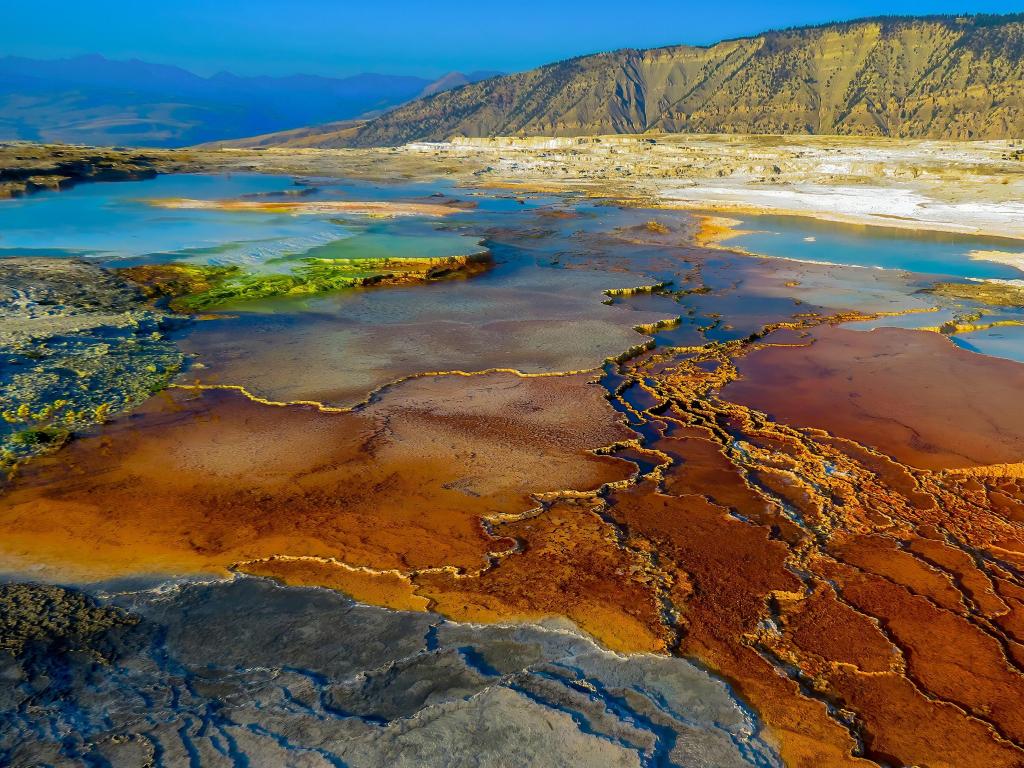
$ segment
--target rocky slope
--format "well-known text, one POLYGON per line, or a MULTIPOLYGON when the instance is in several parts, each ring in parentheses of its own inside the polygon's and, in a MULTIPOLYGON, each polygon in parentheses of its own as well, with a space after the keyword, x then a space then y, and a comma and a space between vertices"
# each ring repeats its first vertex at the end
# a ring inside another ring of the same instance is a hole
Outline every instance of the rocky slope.
POLYGON ((416 101, 368 122, 326 136, 312 135, 302 139, 304 146, 364 146, 395 145, 418 140, 443 140, 453 136, 534 135, 561 136, 655 132, 828 134, 975 139, 1024 136, 1024 15, 1002 16, 883 18, 773 32, 705 47, 680 46, 646 50, 626 50, 587 56, 500 78, 495 78, 416 101))
POLYGON ((31 584, 0 585, 0 674, 10 683, 0 688, 0 757, 4 765, 105 766, 351 766, 355 768, 516 765, 551 768, 568 765, 611 768, 645 765, 713 765, 725 768, 777 768, 779 759, 760 733, 761 724, 723 683, 686 660, 642 655, 625 658, 600 648, 570 628, 529 625, 492 627, 453 623, 435 614, 394 611, 356 604, 341 595, 321 590, 280 588, 264 580, 240 579, 230 582, 178 585, 118 594, 114 602, 60 587, 31 584))

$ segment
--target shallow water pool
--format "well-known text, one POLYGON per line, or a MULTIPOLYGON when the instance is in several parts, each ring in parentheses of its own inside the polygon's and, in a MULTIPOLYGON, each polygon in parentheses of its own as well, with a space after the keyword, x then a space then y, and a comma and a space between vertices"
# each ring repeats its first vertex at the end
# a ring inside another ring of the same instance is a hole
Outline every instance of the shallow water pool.
POLYGON ((805 217, 787 216, 744 216, 737 229, 747 233, 725 240, 727 246, 737 246, 757 254, 805 261, 900 270, 926 274, 989 279, 1022 279, 1024 273, 1014 267, 971 257, 973 251, 1024 252, 1024 242, 1010 239, 825 222, 805 217))

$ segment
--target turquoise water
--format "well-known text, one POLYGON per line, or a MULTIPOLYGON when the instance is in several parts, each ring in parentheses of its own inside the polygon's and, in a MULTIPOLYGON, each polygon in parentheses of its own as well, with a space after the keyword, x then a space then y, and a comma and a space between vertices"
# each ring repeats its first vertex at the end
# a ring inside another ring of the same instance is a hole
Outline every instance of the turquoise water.
POLYGON ((0 246, 8 256, 44 244, 49 250, 63 250, 69 255, 93 257, 105 263, 123 266, 148 260, 190 259, 216 263, 259 261, 273 254, 301 250, 347 234, 342 227, 314 218, 256 214, 234 214, 217 211, 172 210, 155 207, 145 201, 150 198, 185 197, 216 199, 287 190, 291 185, 291 178, 256 175, 212 176, 199 175, 167 176, 141 182, 81 185, 70 191, 40 194, 0 204, 0 246))
MULTIPOLYGON (((206 264, 239 264, 266 271, 287 268, 288 259, 310 255, 345 255, 437 256, 473 252, 477 243, 454 233, 434 233, 434 223, 417 219, 387 220, 331 215, 293 215, 274 213, 160 208, 146 201, 159 198, 303 200, 346 199, 387 199, 376 187, 371 193, 355 184, 298 185, 291 177, 256 174, 212 175, 187 174, 161 176, 143 182, 86 184, 65 192, 47 192, 0 203, 0 257, 22 255, 94 258, 105 265, 120 266, 178 261, 206 264), (340 245, 352 238, 352 245, 340 245)), ((404 185, 386 189, 392 197, 427 196, 438 189, 404 185)))
MULTIPOLYGON (((166 175, 142 182, 91 184, 0 203, 0 257, 16 255, 85 257, 113 266, 182 261, 205 264, 242 264, 259 271, 289 271, 298 258, 434 257, 475 252, 486 235, 497 262, 491 272, 467 285, 449 284, 408 291, 252 304, 232 309, 246 315, 290 315, 303 330, 285 333, 270 320, 257 336, 266 350, 239 348, 232 361, 252 360, 253 368, 223 373, 259 377, 283 352, 277 338, 296 352, 291 371, 340 355, 336 366, 325 366, 334 379, 350 378, 355 390, 420 369, 423 363, 411 348, 432 349, 452 368, 506 366, 535 370, 587 367, 635 342, 634 324, 681 313, 679 306, 660 308, 665 298, 641 296, 610 309, 601 305, 600 288, 679 279, 689 268, 674 249, 688 229, 688 215, 614 208, 583 200, 457 189, 449 182, 386 184, 254 174, 215 175, 166 175), (443 201, 455 197, 476 207, 440 220, 414 217, 382 218, 160 208, 146 201, 177 197, 202 199, 371 200, 443 201), (673 234, 661 238, 642 228, 651 217, 671 223, 673 234), (386 326, 404 312, 416 315, 386 326), (618 317, 628 306, 635 318, 618 317), (554 208, 570 216, 551 217, 554 208)), ((933 276, 1021 278, 1024 274, 1004 265, 968 259, 971 250, 1024 250, 1017 241, 831 224, 804 218, 763 216, 744 219, 742 228, 759 230, 731 241, 751 251, 790 258, 917 271, 933 276)), ((659 344, 686 346, 712 340, 740 338, 759 328, 766 316, 791 311, 791 298, 726 293, 688 299, 697 311, 677 327, 658 331, 659 344)), ((956 343, 975 351, 1024 361, 1024 333, 1011 327, 957 336, 956 343)), ((940 312, 884 318, 852 327, 933 327, 952 318, 951 309, 940 312)), ((218 357, 212 347, 225 343, 212 325, 190 331, 207 356, 218 357), (212 345, 199 342, 210 334, 212 345)), ((316 393, 345 386, 310 381, 316 393)))
MULTIPOLYGON (((1024 272, 1011 266, 970 258, 971 251, 1000 251, 1024 254, 1024 242, 1010 239, 829 223, 803 217, 777 216, 744 217, 738 229, 753 231, 726 241, 726 246, 734 245, 759 254, 805 261, 909 271, 930 278, 927 282, 955 278, 1023 280, 1024 272)), ((937 311, 902 315, 844 324, 849 329, 867 331, 882 327, 913 329, 936 328, 960 315, 980 311, 984 314, 976 323, 1024 320, 1024 309, 993 308, 967 301, 951 301, 934 298, 937 311)), ((1024 362, 1024 327, 1004 326, 951 336, 952 342, 965 349, 981 354, 1024 362)))
POLYGON ((1009 239, 823 222, 804 217, 782 216, 752 216, 743 218, 739 229, 752 232, 726 241, 726 246, 735 245, 758 254, 806 261, 901 270, 925 274, 974 278, 1023 279, 1024 272, 1010 266, 969 258, 970 251, 979 250, 997 250, 1024 253, 1024 242, 1009 239))
POLYGON ((953 342, 963 348, 981 354, 1009 359, 1024 363, 1024 326, 1006 326, 951 337, 953 342))
MULTIPOLYGON (((1024 309, 997 309, 971 305, 957 309, 943 308, 935 312, 916 313, 892 317, 882 317, 871 320, 843 324, 845 328, 864 331, 885 327, 911 329, 933 329, 947 322, 955 321, 957 315, 974 308, 981 310, 985 314, 974 322, 981 325, 996 322, 1024 322, 1024 309)), ((961 348, 981 354, 1024 362, 1024 326, 1010 325, 963 333, 950 336, 951 341, 961 348)))
MULTIPOLYGON (((353 405, 383 383, 428 370, 513 368, 534 372, 590 369, 642 340, 633 327, 680 311, 669 298, 665 308, 602 304, 604 290, 680 278, 690 267, 662 245, 646 245, 618 235, 651 219, 653 212, 594 205, 592 201, 452 188, 451 182, 383 183, 244 174, 164 176, 141 182, 80 185, 65 192, 40 194, 0 205, 0 256, 22 254, 86 257, 111 267, 179 261, 208 264, 245 264, 249 269, 289 271, 300 258, 438 257, 478 252, 484 239, 495 260, 490 269, 468 280, 455 279, 431 284, 235 302, 215 317, 182 326, 174 336, 193 364, 186 379, 240 385, 276 400, 314 400, 353 405), (415 201, 441 203, 456 198, 469 207, 450 216, 377 218, 335 214, 309 215, 155 207, 147 201, 162 198, 285 200, 415 201), (650 277, 645 266, 655 262, 672 270, 662 278, 650 277)), ((688 213, 659 213, 680 237, 690 230, 688 213)))

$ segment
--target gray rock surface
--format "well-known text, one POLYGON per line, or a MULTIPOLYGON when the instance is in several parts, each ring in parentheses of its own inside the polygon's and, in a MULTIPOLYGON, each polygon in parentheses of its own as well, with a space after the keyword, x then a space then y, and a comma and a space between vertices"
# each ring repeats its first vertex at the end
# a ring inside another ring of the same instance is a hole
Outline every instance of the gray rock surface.
POLYGON ((132 408, 163 387, 180 368, 184 358, 166 334, 179 320, 148 305, 138 288, 126 280, 92 263, 63 258, 19 257, 0 260, 0 476, 26 458, 57 448, 75 431, 103 422, 107 416, 132 408))
MULTIPOLYGON (((0 654, 0 675, 5 693, 0 699, 0 763, 12 766, 267 766, 383 768, 402 766, 780 766, 777 756, 760 736, 758 722, 721 681, 685 660, 641 655, 626 657, 605 651, 574 630, 546 625, 480 626, 451 623, 433 614, 398 612, 360 605, 339 594, 319 589, 282 587, 262 579, 242 578, 232 581, 68 595, 59 601, 91 616, 116 616, 69 645, 39 635, 0 654)), ((19 587, 19 594, 53 587, 19 587)))

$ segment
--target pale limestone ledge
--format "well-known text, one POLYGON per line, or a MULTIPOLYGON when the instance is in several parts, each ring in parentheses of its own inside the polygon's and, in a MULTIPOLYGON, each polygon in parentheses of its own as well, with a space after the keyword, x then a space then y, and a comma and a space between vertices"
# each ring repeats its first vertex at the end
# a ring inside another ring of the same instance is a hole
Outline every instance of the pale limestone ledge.
POLYGON ((702 136, 680 135, 477 139, 457 138, 441 143, 412 143, 400 149, 400 153, 487 163, 475 176, 482 183, 520 182, 525 188, 558 185, 593 193, 637 197, 653 205, 734 212, 792 214, 859 224, 1024 238, 1024 162, 1020 158, 1021 142, 1003 141, 973 142, 808 136, 702 136))
POLYGON ((1024 252, 1011 252, 991 250, 973 250, 969 255, 972 260, 980 260, 1003 264, 1016 268, 1024 272, 1024 252))

